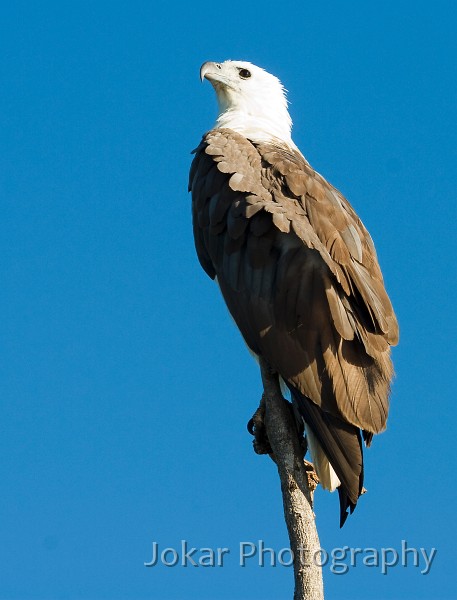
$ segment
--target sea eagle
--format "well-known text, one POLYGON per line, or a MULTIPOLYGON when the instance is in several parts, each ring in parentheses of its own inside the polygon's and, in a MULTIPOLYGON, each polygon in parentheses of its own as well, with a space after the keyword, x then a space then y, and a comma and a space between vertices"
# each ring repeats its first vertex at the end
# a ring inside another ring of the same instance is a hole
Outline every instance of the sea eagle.
POLYGON ((208 79, 216 92, 219 114, 214 128, 204 135, 195 153, 190 172, 189 189, 192 193, 193 230, 198 258, 207 274, 218 283, 227 306, 249 349, 276 371, 290 390, 292 402, 302 419, 312 459, 322 486, 332 491, 338 488, 340 501, 340 526, 354 509, 363 488, 362 438, 368 447, 374 435, 386 428, 392 370, 390 347, 398 342, 398 326, 392 306, 386 292, 372 239, 348 201, 310 166, 290 137, 292 122, 288 111, 285 90, 278 79, 261 68, 245 61, 227 61, 222 63, 205 62, 200 69, 201 80, 208 79))

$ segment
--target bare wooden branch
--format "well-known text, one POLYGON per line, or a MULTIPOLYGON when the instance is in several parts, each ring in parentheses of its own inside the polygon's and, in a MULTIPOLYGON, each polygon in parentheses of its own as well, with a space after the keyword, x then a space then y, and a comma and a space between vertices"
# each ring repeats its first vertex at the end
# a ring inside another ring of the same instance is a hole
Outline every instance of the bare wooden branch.
POLYGON ((293 416, 281 392, 277 373, 272 373, 266 363, 261 360, 260 364, 264 391, 263 400, 265 404, 265 421, 266 431, 280 478, 283 498, 284 513, 289 535, 290 545, 294 558, 294 571, 295 583, 294 600, 324 600, 323 590, 322 569, 319 565, 320 553, 320 546, 312 503, 312 491, 303 460, 303 450, 300 445, 293 416))

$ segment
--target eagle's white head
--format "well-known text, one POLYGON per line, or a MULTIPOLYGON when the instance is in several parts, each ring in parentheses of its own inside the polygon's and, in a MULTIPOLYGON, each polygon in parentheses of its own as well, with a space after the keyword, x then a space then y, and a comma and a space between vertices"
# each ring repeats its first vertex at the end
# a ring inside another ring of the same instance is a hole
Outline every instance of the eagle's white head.
POLYGON ((209 80, 215 89, 220 112, 216 122, 216 127, 235 130, 250 140, 257 142, 280 140, 295 148, 291 138, 292 121, 287 109, 286 91, 278 79, 261 68, 245 61, 226 61, 222 63, 206 62, 202 66, 200 72, 201 81, 205 78, 209 80))

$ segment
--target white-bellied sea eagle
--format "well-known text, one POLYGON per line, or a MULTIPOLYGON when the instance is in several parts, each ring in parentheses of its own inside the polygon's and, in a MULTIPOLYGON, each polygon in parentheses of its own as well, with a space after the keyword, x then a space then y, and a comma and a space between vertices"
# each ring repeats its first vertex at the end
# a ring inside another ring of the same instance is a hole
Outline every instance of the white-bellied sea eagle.
POLYGON ((205 272, 217 281, 229 310, 250 350, 277 372, 290 390, 292 401, 302 418, 312 459, 323 488, 339 491, 342 526, 347 516, 347 508, 353 511, 363 488, 362 437, 368 447, 374 435, 385 430, 393 371, 389 348, 398 342, 398 326, 392 306, 386 292, 372 239, 348 201, 310 166, 291 138, 291 122, 284 88, 276 77, 249 62, 227 61, 222 63, 206 62, 201 67, 200 78, 209 80, 216 91, 219 113, 215 127, 203 136, 191 166, 189 188, 192 193, 193 230, 198 258, 205 272))

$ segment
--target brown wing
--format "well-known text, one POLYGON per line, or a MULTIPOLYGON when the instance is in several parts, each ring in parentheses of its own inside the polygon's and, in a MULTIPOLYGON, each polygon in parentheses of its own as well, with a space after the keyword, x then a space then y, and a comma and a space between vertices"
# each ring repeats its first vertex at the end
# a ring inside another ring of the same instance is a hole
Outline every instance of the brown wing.
POLYGON ((197 253, 204 270, 213 278, 217 278, 227 305, 248 346, 272 365, 290 385, 326 412, 368 432, 377 433, 385 428, 388 409, 389 384, 393 373, 388 347, 398 341, 398 326, 385 290, 374 247, 369 234, 343 196, 314 171, 300 154, 285 147, 268 144, 255 145, 234 131, 221 129, 208 132, 195 152, 190 177, 194 231, 197 253))

